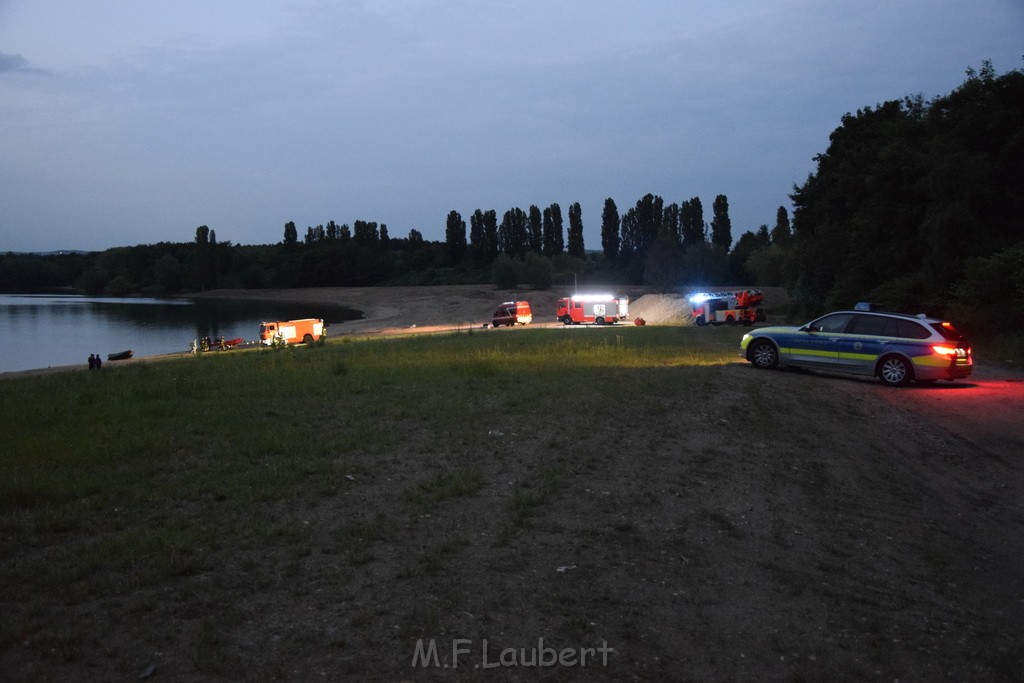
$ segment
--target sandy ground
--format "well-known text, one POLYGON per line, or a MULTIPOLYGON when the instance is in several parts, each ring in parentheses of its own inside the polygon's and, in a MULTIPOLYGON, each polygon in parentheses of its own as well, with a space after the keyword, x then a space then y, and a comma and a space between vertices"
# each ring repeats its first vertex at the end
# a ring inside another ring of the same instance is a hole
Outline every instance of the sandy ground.
MULTIPOLYGON (((554 323, 558 299, 575 293, 569 289, 561 288, 539 291, 527 289, 503 290, 487 285, 455 285, 451 286, 410 287, 318 288, 275 290, 218 290, 200 295, 205 298, 280 300, 315 304, 319 302, 353 308, 364 312, 364 320, 340 323, 331 332, 334 337, 340 334, 394 334, 413 330, 432 331, 484 326, 489 323, 491 314, 500 303, 513 300, 526 300, 531 304, 535 324, 554 323)), ((649 324, 688 324, 690 307, 685 298, 692 290, 669 294, 652 292, 649 287, 579 287, 579 293, 599 293, 610 292, 630 297, 630 321, 640 316, 649 324)), ((780 288, 762 289, 768 311, 785 309, 789 302, 788 295, 780 288)), ((727 291, 741 287, 719 287, 715 291, 727 291)))

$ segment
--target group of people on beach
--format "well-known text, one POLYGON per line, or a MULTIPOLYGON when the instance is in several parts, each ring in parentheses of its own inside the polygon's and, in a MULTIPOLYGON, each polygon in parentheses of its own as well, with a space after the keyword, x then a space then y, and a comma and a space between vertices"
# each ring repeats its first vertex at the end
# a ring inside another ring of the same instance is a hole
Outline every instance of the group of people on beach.
POLYGON ((91 354, 88 360, 89 370, 100 370, 102 367, 102 362, 101 358, 99 354, 91 354))

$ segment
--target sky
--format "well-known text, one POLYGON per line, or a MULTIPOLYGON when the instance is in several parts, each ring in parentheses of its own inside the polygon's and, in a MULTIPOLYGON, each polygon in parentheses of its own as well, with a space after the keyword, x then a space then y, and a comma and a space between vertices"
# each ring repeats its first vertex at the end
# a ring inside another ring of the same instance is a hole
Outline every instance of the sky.
POLYGON ((722 0, 710 4, 677 0, 282 0, 278 1, 0 0, 0 251, 99 250, 137 244, 192 241, 200 224, 214 229, 220 242, 263 244, 281 241, 285 222, 295 221, 301 238, 307 226, 363 220, 386 224, 392 238, 418 229, 426 239, 443 240, 448 212, 457 210, 467 223, 475 209, 504 211, 581 203, 586 248, 599 250, 601 213, 609 196, 623 214, 648 192, 662 197, 666 205, 700 197, 708 222, 715 196, 727 195, 734 238, 763 224, 774 225, 778 206, 792 210, 788 194, 806 179, 845 113, 909 95, 947 95, 987 59, 999 74, 1024 67, 1024 2, 1017 0, 722 0))

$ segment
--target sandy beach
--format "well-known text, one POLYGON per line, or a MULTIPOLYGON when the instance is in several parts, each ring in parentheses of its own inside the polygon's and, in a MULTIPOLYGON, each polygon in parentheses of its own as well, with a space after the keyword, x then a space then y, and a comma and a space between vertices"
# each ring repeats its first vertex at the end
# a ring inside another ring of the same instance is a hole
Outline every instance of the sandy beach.
MULTIPOLYGON (((558 299, 575 293, 572 287, 554 287, 548 290, 500 289, 488 284, 466 285, 304 288, 290 289, 221 289, 188 295, 197 299, 220 299, 285 301, 309 304, 309 317, 321 317, 317 310, 317 304, 347 307, 363 311, 363 319, 336 323, 329 329, 329 337, 391 335, 444 332, 483 327, 490 324, 492 312, 504 301, 521 300, 529 301, 534 316, 533 325, 554 325, 558 299)), ((630 322, 639 316, 649 324, 690 324, 687 294, 696 290, 690 288, 673 293, 658 293, 648 287, 589 285, 578 287, 578 293, 613 293, 630 297, 630 322)), ((784 311, 790 300, 782 288, 762 288, 768 311, 784 311)), ((83 362, 79 364, 0 373, 0 378, 20 377, 87 368, 83 362)), ((188 354, 183 352, 153 356, 139 356, 126 361, 104 364, 106 369, 134 363, 181 357, 188 354)), ((741 289, 748 286, 714 287, 717 292, 741 289)))
MULTIPOLYGON (((392 334, 417 330, 425 332, 483 326, 490 322, 493 311, 502 301, 527 300, 532 308, 535 324, 554 323, 558 299, 574 294, 572 287, 557 287, 547 290, 504 290, 485 284, 435 286, 284 289, 280 290, 223 289, 200 294, 199 298, 256 299, 311 303, 311 316, 315 316, 315 303, 322 303, 349 307, 363 311, 365 319, 345 322, 331 331, 332 336, 351 334, 392 334)), ((687 324, 690 307, 685 298, 692 288, 673 293, 657 293, 647 286, 579 286, 579 293, 613 293, 630 297, 630 320, 642 316, 648 324, 687 324)), ((770 311, 788 307, 789 298, 782 288, 764 288, 765 304, 770 311)), ((746 288, 741 287, 715 287, 716 291, 746 288)))

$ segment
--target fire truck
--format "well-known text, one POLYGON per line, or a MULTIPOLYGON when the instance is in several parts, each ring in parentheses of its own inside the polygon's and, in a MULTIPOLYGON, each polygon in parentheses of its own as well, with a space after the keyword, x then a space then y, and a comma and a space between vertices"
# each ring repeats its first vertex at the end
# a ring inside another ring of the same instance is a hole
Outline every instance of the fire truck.
POLYGON ((273 345, 276 339, 278 343, 292 344, 300 342, 308 343, 320 340, 324 333, 324 323, 322 319, 299 319, 301 320, 284 321, 262 322, 259 331, 260 342, 265 345, 273 345))
POLYGON ((608 294, 585 294, 559 299, 556 318, 565 325, 585 323, 604 324, 613 324, 628 317, 629 297, 620 297, 608 294))
POLYGON ((725 292, 695 293, 688 298, 692 306, 691 317, 697 326, 725 324, 729 325, 742 324, 747 326, 767 320, 762 306, 763 296, 759 290, 742 290, 725 292))

